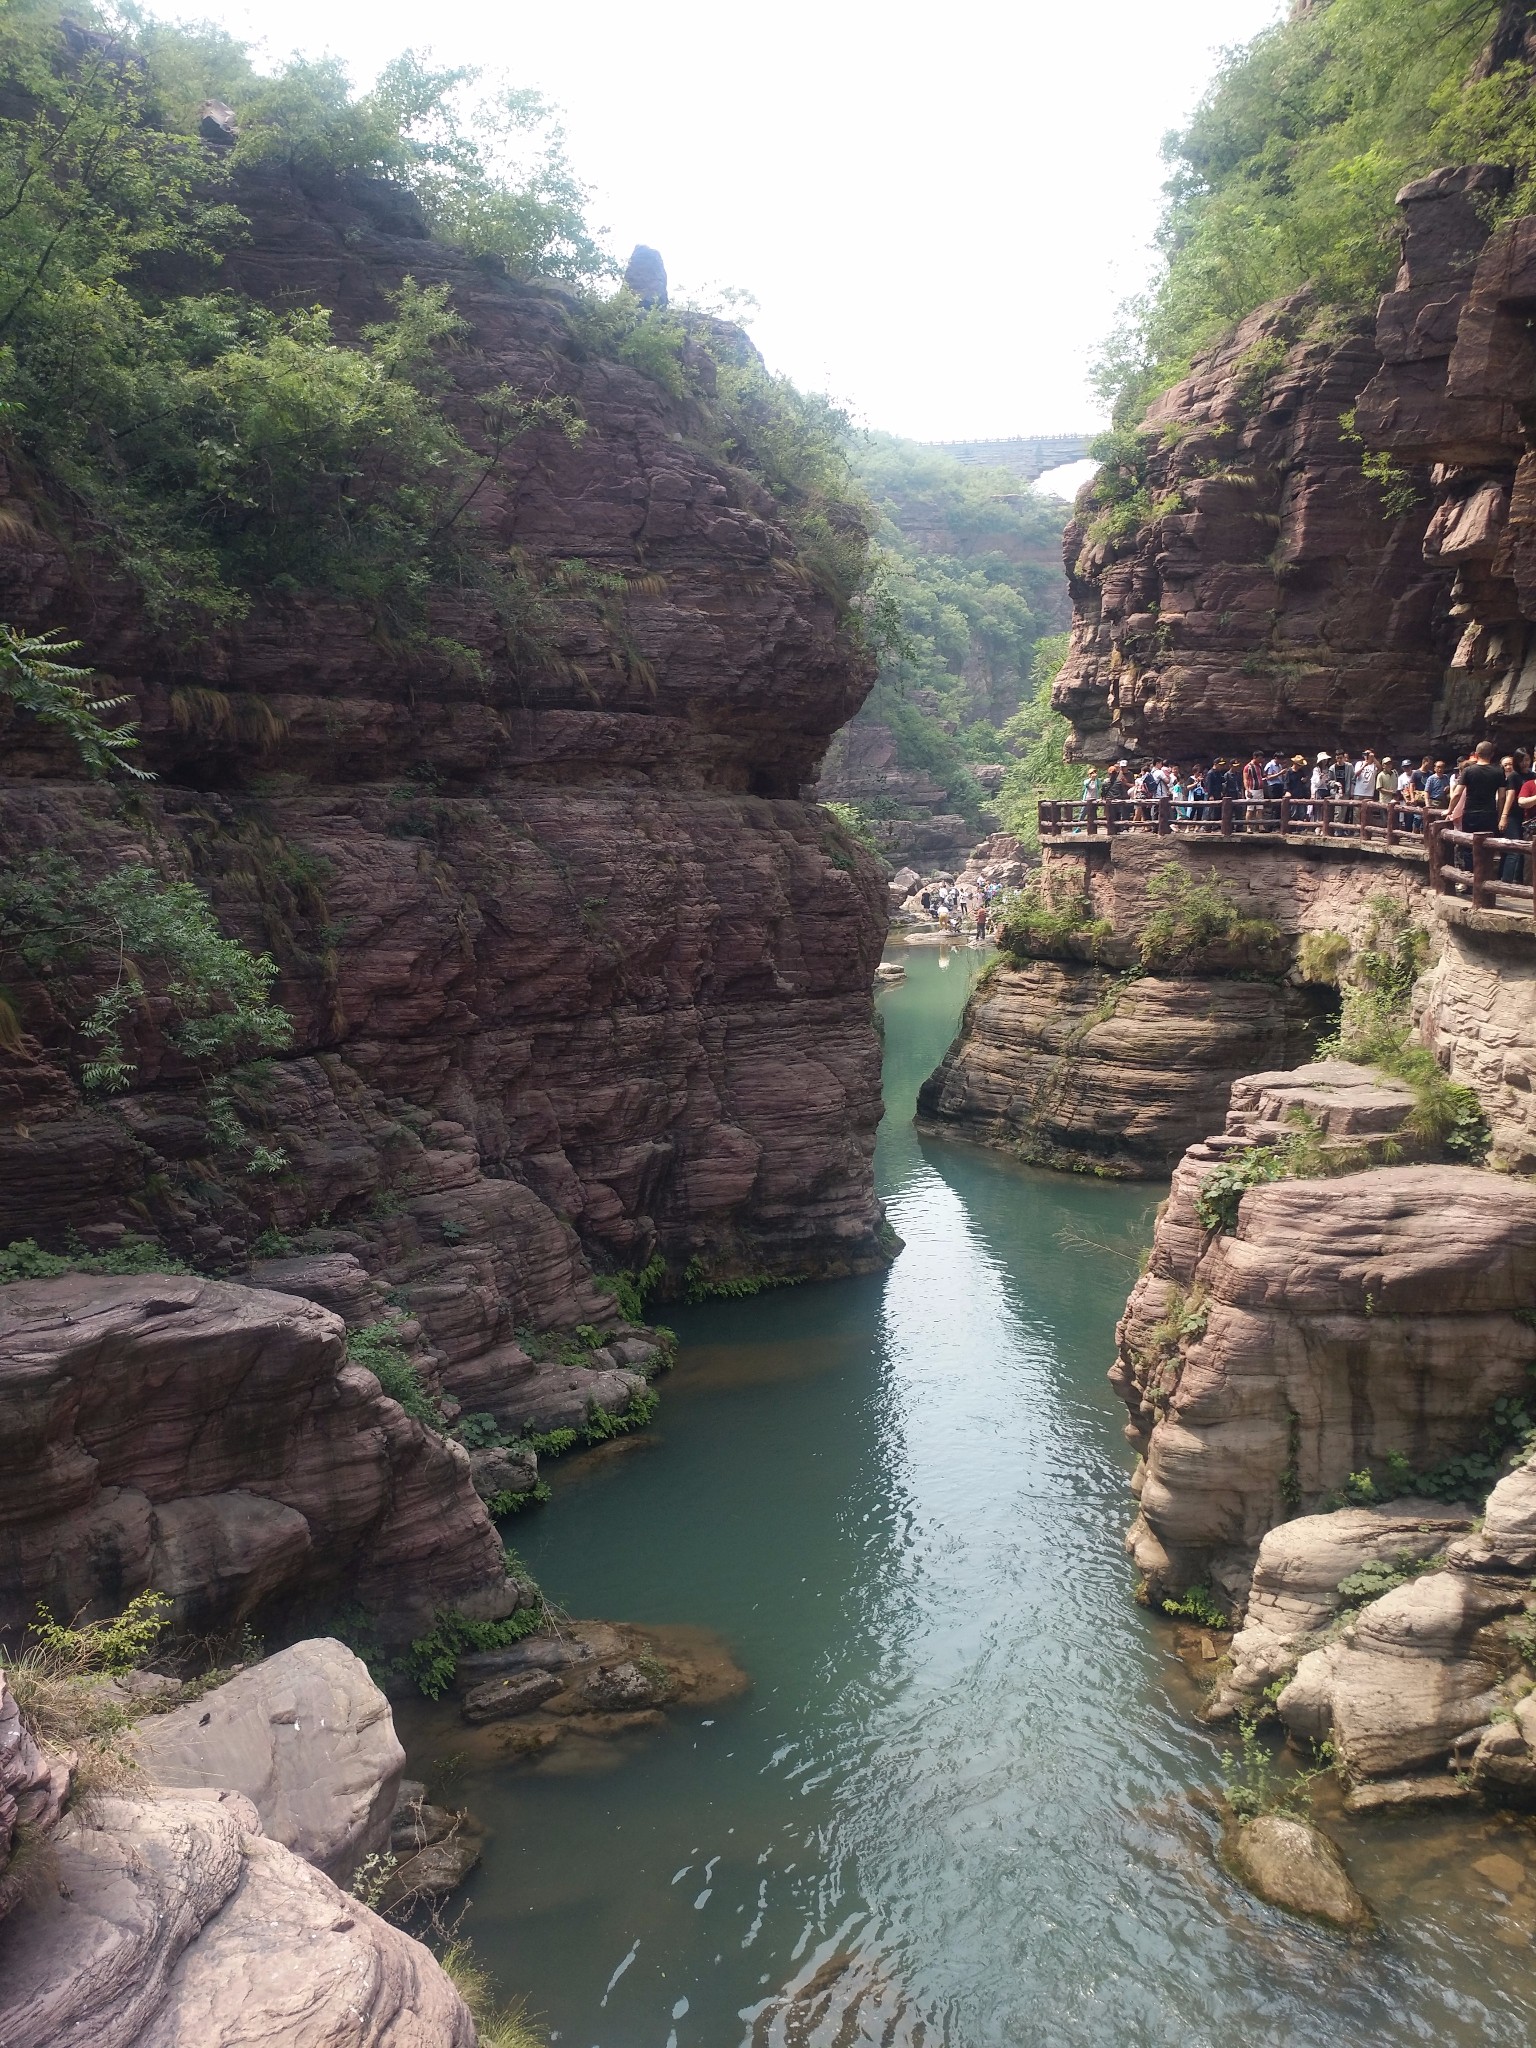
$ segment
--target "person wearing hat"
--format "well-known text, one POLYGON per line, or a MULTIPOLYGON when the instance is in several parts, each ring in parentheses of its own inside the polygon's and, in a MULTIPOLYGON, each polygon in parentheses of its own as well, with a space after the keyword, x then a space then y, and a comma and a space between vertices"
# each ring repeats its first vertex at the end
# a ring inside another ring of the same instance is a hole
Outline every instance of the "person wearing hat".
MULTIPOLYGON (((1295 754, 1292 759, 1286 778, 1286 790, 1294 805, 1299 802, 1304 806, 1310 794, 1310 779, 1304 754, 1295 754)), ((1300 812, 1293 811, 1293 816, 1310 816, 1304 807, 1300 812)))
POLYGON ((1317 754, 1310 778, 1310 793, 1314 800, 1326 799, 1333 794, 1331 758, 1325 749, 1317 754))

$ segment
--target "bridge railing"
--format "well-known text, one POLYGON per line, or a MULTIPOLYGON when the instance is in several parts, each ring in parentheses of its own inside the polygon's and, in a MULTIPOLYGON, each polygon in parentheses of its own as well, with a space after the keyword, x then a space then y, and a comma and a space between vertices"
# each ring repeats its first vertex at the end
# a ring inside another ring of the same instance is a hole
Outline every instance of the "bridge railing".
POLYGON ((1422 806, 1347 798, 1252 798, 1225 796, 1218 799, 1159 798, 1155 799, 1040 800, 1037 811, 1041 839, 1057 840, 1065 836, 1113 836, 1128 832, 1169 836, 1245 837, 1254 835, 1334 840, 1401 849, 1411 854, 1424 855, 1427 825, 1445 814, 1422 806))
POLYGON ((1454 828, 1441 808, 1349 798, 1283 798, 1039 800, 1038 828, 1044 844, 1132 834, 1201 839, 1267 839, 1341 842, 1426 860, 1430 885, 1438 894, 1462 898, 1478 909, 1502 909, 1536 917, 1536 842, 1454 828))
POLYGON ((1486 832, 1466 832, 1437 821, 1428 835, 1427 851, 1431 883, 1437 894, 1464 898, 1476 909, 1495 909, 1518 912, 1536 917, 1536 841, 1506 838, 1486 832), (1509 880, 1502 874, 1506 864, 1516 871, 1509 880))

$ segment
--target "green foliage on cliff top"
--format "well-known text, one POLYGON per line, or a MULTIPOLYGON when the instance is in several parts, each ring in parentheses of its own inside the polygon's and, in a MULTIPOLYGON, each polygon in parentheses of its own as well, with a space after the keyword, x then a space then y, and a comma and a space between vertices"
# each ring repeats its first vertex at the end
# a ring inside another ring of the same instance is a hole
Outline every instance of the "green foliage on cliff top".
POLYGON ((387 210, 414 195, 433 230, 506 275, 573 286, 572 331, 699 402, 706 443, 772 492, 807 575, 850 615, 867 579, 867 520, 844 450, 848 424, 837 409, 769 374, 739 332, 707 318, 646 311, 628 294, 596 295, 613 270, 585 219, 586 192, 567 163, 562 133, 539 96, 404 55, 359 95, 335 60, 294 61, 271 77, 257 74, 244 47, 217 29, 150 23, 111 7, 16 0, 0 16, 0 439, 26 496, 53 501, 74 540, 135 583, 150 621, 186 640, 243 617, 257 592, 285 597, 315 591, 360 604, 384 639, 456 657, 429 629, 432 593, 473 586, 504 622, 514 659, 551 655, 548 610, 521 564, 494 561, 475 541, 474 501, 502 453, 541 427, 577 436, 583 422, 568 398, 501 387, 476 394, 479 418, 464 432, 442 403, 466 328, 444 287, 403 279, 386 319, 344 335, 325 306, 286 304, 277 311, 230 287, 222 266, 247 234, 239 200, 278 173, 323 193, 328 182, 387 210), (198 133, 206 97, 233 107, 239 141, 211 149, 198 133), (718 356, 718 371, 689 380, 703 353, 718 356), (405 188, 395 203, 377 181, 405 188))
POLYGON ((1230 51, 1188 127, 1164 141, 1170 174, 1159 236, 1163 267, 1150 293, 1131 304, 1100 362, 1100 383, 1121 425, 1133 424, 1151 396, 1185 372, 1194 355, 1263 303, 1308 288, 1321 305, 1364 310, 1390 282, 1397 262, 1395 194, 1404 183, 1444 162, 1511 161, 1527 186, 1536 162, 1536 128, 1525 67, 1516 66, 1467 91, 1463 81, 1500 15, 1500 0, 1332 0, 1230 51))

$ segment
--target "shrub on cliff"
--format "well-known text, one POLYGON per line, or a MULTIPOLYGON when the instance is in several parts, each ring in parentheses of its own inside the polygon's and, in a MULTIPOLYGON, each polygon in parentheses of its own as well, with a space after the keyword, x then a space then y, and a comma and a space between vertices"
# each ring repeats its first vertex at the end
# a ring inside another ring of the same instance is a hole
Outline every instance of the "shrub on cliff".
POLYGON ((244 1156, 249 1174, 275 1174, 287 1163, 281 1151, 253 1140, 244 1120, 262 1090, 262 1057, 287 1047, 292 1019, 270 997, 277 970, 272 958, 223 933, 207 899, 192 880, 167 879, 143 863, 131 863, 92 879, 71 855, 39 852, 0 875, 0 970, 11 984, 28 983, 29 995, 0 997, 0 1043, 18 1044, 29 1005, 37 1008, 41 1029, 60 1016, 77 1037, 76 1076, 86 1093, 109 1097, 128 1088, 138 1074, 142 1047, 157 1037, 202 1081, 204 1124, 211 1148, 244 1156))
POLYGON ((1132 426, 1153 394, 1183 374, 1196 354, 1260 305, 1310 286, 1321 306, 1366 309, 1389 283, 1397 262, 1394 198, 1402 184, 1441 163, 1487 160, 1514 164, 1525 194, 1536 162, 1536 113, 1531 109, 1529 66, 1517 62, 1467 90, 1468 69, 1500 19, 1501 0, 1333 0, 1288 18, 1230 54, 1188 126, 1164 144, 1170 170, 1160 236, 1165 265, 1151 292, 1126 308, 1124 322, 1103 353, 1098 378, 1121 426, 1132 426))
POLYGON ((1138 950, 1142 967, 1151 974, 1218 973, 1278 974, 1284 965, 1284 942, 1279 928, 1270 920, 1245 916, 1213 871, 1203 883, 1177 862, 1170 861, 1147 884, 1147 897, 1157 906, 1142 929, 1138 950))
POLYGON ((1430 1146, 1478 1164, 1486 1157, 1492 1139, 1486 1116, 1475 1090, 1453 1081, 1440 1066, 1433 1050, 1413 1037, 1412 991, 1429 958, 1430 937, 1395 898, 1382 893, 1370 897, 1371 922, 1344 964, 1335 966, 1343 998, 1338 1032, 1318 1047, 1320 1057, 1336 1056, 1374 1066, 1411 1085, 1417 1102, 1406 1128, 1430 1146))
POLYGON ((993 939, 1001 951, 1012 959, 1078 960, 1097 957, 1102 942, 1114 934, 1111 921, 1096 916, 1090 900, 1071 889, 1042 875, 1007 900, 1001 919, 993 924, 993 939))

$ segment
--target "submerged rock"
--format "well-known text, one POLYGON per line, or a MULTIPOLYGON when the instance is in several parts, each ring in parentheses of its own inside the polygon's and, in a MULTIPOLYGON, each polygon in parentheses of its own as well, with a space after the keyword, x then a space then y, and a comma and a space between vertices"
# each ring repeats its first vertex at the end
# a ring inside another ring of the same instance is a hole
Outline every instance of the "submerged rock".
POLYGON ((1264 1900, 1287 1911, 1322 1920, 1345 1931, 1358 1931, 1370 1924, 1370 1910, 1354 1886, 1333 1843, 1311 1823, 1287 1816, 1261 1815, 1238 1828, 1228 1850, 1236 1875, 1264 1900))

